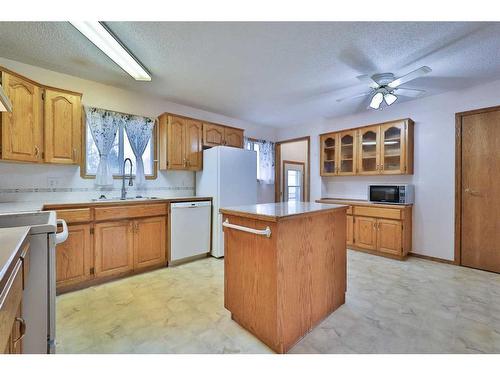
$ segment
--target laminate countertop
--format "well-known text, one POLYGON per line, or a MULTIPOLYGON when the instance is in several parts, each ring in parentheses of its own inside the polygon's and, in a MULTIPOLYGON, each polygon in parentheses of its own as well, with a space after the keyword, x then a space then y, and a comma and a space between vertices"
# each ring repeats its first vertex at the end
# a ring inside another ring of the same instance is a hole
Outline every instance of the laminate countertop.
POLYGON ((26 212, 32 212, 41 211, 48 208, 60 206, 76 207, 80 207, 104 205, 137 204, 161 203, 197 200, 211 200, 211 197, 202 197, 188 196, 186 197, 156 197, 153 199, 148 199, 142 198, 122 200, 118 199, 100 200, 94 200, 87 198, 68 198, 57 200, 52 199, 45 201, 30 201, 8 202, 0 203, 0 214, 4 214, 26 212))
POLYGON ((277 221, 278 219, 315 213, 322 211, 329 211, 347 209, 349 205, 331 204, 324 204, 312 202, 283 202, 279 203, 272 203, 249 205, 220 208, 221 213, 225 214, 272 221, 277 221))
POLYGON ((12 269, 15 265, 15 260, 19 258, 20 252, 30 230, 30 227, 24 226, 25 227, 0 228, 0 294, 3 289, 3 287, 7 281, 12 269))

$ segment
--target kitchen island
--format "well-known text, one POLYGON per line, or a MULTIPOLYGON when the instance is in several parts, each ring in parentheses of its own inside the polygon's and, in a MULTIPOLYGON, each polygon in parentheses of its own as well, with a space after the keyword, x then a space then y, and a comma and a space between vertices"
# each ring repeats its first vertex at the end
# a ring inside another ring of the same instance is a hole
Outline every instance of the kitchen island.
POLYGON ((309 331, 345 302, 346 280, 346 211, 349 206, 303 202, 262 204, 225 208, 219 210, 223 214, 225 257, 225 280, 224 303, 234 320, 278 353, 285 353, 309 331))

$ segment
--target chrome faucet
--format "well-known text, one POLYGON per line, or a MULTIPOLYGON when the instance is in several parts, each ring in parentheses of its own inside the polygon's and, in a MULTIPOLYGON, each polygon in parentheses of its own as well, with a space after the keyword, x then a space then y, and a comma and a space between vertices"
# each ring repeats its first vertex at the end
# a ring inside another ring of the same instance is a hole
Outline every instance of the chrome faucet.
POLYGON ((122 174, 122 179, 121 200, 125 200, 127 192, 125 186, 125 174, 126 162, 129 161, 130 163, 130 168, 129 181, 128 186, 133 186, 132 171, 132 162, 130 158, 127 158, 124 160, 122 174))

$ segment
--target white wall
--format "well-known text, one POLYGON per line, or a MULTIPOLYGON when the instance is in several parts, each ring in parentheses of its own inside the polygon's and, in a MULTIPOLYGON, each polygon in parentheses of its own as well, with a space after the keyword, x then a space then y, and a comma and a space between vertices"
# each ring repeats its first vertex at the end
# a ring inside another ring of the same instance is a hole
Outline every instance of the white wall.
POLYGON ((454 179, 455 113, 485 107, 500 105, 500 80, 491 83, 456 92, 450 92, 394 105, 379 111, 368 111, 350 116, 314 121, 299 127, 280 129, 278 133, 278 140, 311 135, 311 201, 323 197, 366 198, 367 184, 374 182, 405 182, 414 184, 416 196, 413 217, 413 252, 420 254, 451 260, 454 256, 454 179), (407 117, 412 118, 415 122, 415 168, 413 176, 339 177, 320 178, 319 173, 319 134, 327 132, 407 117))
MULTIPOLYGON (((27 77, 42 84, 83 93, 82 100, 83 104, 127 113, 155 117, 164 112, 170 112, 243 128, 246 136, 274 141, 276 137, 275 129, 256 125, 237 119, 166 101, 156 97, 149 97, 145 95, 52 71, 6 59, 0 57, 0 65, 27 77)), ((92 180, 80 178, 79 166, 41 165, 0 162, 0 201, 55 199, 62 196, 69 199, 75 196, 96 196, 92 180), (49 187, 49 179, 55 179, 57 192, 46 192, 49 187), (38 189, 37 193, 29 193, 34 189, 38 189), (18 192, 9 189, 20 189, 18 192)), ((165 172, 159 171, 157 180, 148 180, 146 184, 150 195, 185 196, 194 194, 194 172, 171 171, 165 172)), ((264 186, 258 195, 266 199, 267 190, 264 186)), ((119 190, 121 181, 115 180, 114 190, 119 190)))
MULTIPOLYGON (((305 169, 304 171, 306 179, 309 173, 308 168, 308 142, 305 140, 300 141, 285 143, 281 145, 281 158, 280 162, 281 170, 280 181, 282 184, 284 171, 283 168, 283 160, 292 161, 303 162, 305 165, 305 169)), ((304 190, 304 196, 307 197, 307 190, 304 190)))

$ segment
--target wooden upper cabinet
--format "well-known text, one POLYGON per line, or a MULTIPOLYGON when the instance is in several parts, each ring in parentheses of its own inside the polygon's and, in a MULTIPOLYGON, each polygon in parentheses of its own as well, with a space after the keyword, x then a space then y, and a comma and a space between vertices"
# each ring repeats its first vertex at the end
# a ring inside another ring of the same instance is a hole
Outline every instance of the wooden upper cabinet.
POLYGON ((225 129, 223 126, 214 124, 207 123, 203 123, 203 145, 209 147, 224 145, 225 135, 225 129))
POLYGON ((2 86, 7 96, 12 103, 13 109, 12 113, 2 112, 2 159, 11 160, 35 162, 41 162, 43 149, 42 138, 43 123, 42 93, 41 87, 28 80, 2 71, 2 86))
POLYGON ((356 156, 357 148, 356 137, 357 133, 354 129, 350 131, 342 132, 338 134, 338 150, 337 154, 338 158, 337 163, 338 167, 337 171, 338 175, 354 175, 356 172, 357 163, 356 156))
POLYGON ((180 170, 187 169, 186 148, 186 119, 179 117, 169 116, 167 128, 167 169, 180 170))
POLYGON ((81 95, 58 91, 51 89, 46 89, 44 101, 44 123, 45 145, 45 161, 51 163, 78 164, 80 160, 81 148, 81 135, 82 123, 81 100, 81 95))
POLYGON ((320 172, 321 176, 332 176, 337 174, 338 167, 337 163, 338 155, 338 136, 335 132, 330 134, 325 134, 320 136, 321 153, 320 156, 320 172))
POLYGON ((379 158, 380 140, 380 126, 371 126, 359 130, 358 147, 358 174, 379 174, 380 164, 379 158))
POLYGON ((155 217, 135 220, 133 226, 134 224, 134 269, 138 269, 166 263, 166 219, 165 215, 160 217, 155 217))
POLYGON ((186 119, 186 124, 185 137, 186 143, 185 148, 187 164, 187 167, 189 170, 198 171, 202 170, 202 123, 199 121, 190 119, 186 119))
POLYGON ((134 246, 133 235, 133 222, 128 220, 110 222, 96 223, 94 227, 95 275, 95 277, 103 277, 116 275, 133 270, 133 250, 134 246))
POLYGON ((320 135, 320 176, 355 175, 400 174, 413 174, 413 129, 414 123, 410 118, 396 121, 338 132, 329 133, 320 135))
POLYGON ((224 145, 232 147, 242 148, 244 147, 243 142, 244 142, 243 137, 243 130, 239 129, 232 128, 226 127, 224 130, 224 145))

